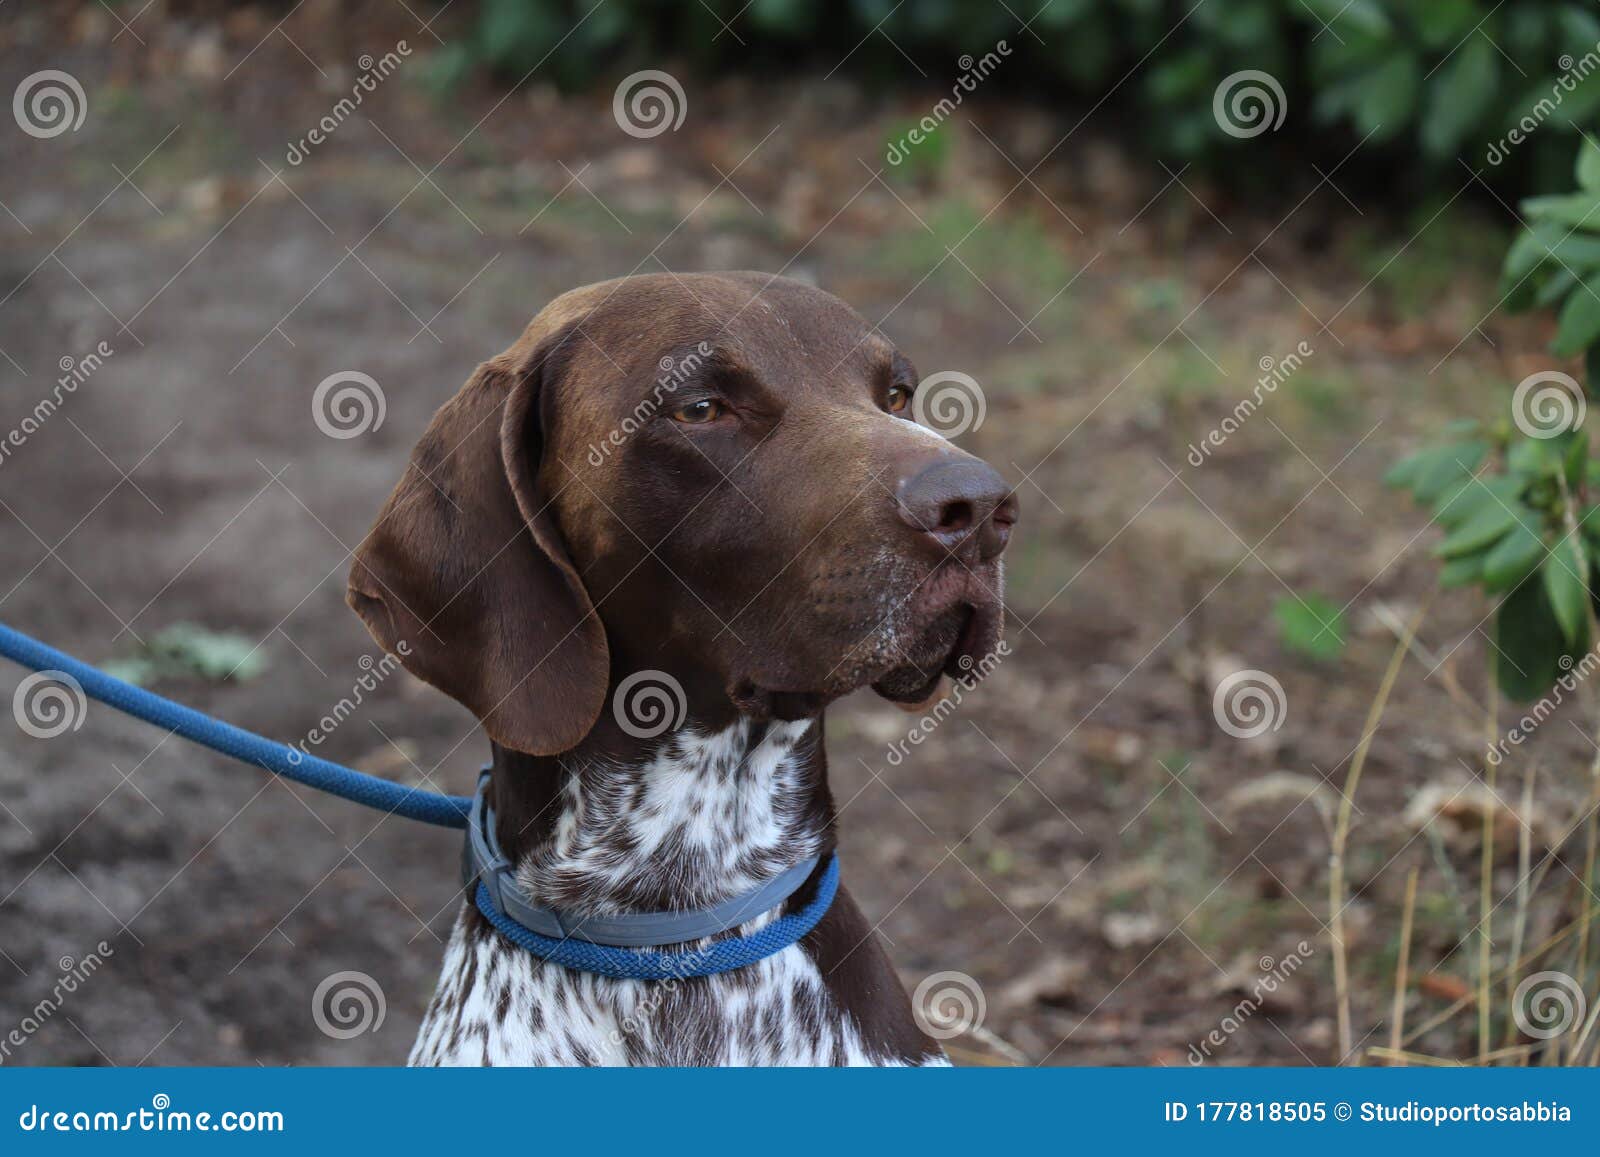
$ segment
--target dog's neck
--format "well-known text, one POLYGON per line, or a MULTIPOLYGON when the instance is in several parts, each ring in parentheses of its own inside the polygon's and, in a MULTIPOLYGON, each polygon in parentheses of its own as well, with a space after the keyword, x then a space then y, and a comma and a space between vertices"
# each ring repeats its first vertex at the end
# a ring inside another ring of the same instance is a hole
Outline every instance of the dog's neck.
POLYGON ((500 839, 516 866, 519 885, 536 903, 575 912, 600 913, 693 909, 732 898, 833 846, 833 805, 827 788, 821 717, 785 722, 740 716, 716 730, 689 722, 672 733, 648 741, 602 733, 560 757, 533 757, 495 747, 493 781, 500 839))

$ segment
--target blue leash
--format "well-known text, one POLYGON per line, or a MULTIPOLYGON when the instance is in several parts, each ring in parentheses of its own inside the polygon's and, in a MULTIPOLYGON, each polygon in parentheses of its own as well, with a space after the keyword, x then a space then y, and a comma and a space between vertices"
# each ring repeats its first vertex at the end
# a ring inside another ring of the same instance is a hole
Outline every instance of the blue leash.
MULTIPOLYGON (((0 623, 0 654, 31 670, 66 676, 91 698, 205 747, 312 788, 389 814, 449 828, 467 829, 475 798, 449 795, 403 786, 365 774, 231 725, 115 677, 0 623)), ((569 968, 619 978, 666 980, 709 975, 744 967, 794 944, 816 926, 832 905, 840 877, 836 855, 829 858, 812 899, 802 909, 782 917, 751 934, 715 941, 705 948, 670 951, 619 947, 581 939, 581 932, 557 938, 545 936, 511 919, 479 879, 473 898, 482 915, 508 940, 548 961, 569 968)), ((659 914, 643 914, 643 919, 660 919, 659 914)))
POLYGON ((443 827, 465 829, 472 801, 469 797, 450 796, 400 785, 339 765, 233 726, 124 681, 50 647, 0 623, 0 654, 35 671, 61 672, 71 677, 89 696, 131 716, 176 733, 200 745, 313 788, 380 811, 443 827))

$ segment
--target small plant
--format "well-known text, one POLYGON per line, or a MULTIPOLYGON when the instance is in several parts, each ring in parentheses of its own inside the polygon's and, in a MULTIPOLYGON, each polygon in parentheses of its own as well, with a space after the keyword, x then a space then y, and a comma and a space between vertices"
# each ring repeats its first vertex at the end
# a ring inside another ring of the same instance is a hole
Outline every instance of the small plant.
POLYGON ((1325 597, 1314 593, 1300 593, 1278 598, 1274 604, 1273 615, 1281 645, 1289 652, 1319 662, 1327 662, 1337 659, 1343 652, 1346 642, 1346 625, 1341 607, 1325 597))
POLYGON ((265 670, 266 662, 259 646, 244 635, 232 632, 215 632, 194 623, 176 623, 154 634, 131 656, 111 660, 101 665, 106 673, 141 686, 168 679, 197 678, 214 682, 234 681, 241 682, 255 678, 265 670))
MULTIPOLYGON (((1438 581, 1445 587, 1475 586, 1500 600, 1495 612, 1494 661, 1497 685, 1518 702, 1536 699, 1591 645, 1593 569, 1600 552, 1600 519, 1588 496, 1600 473, 1582 425, 1587 406, 1586 390, 1574 379, 1552 370, 1528 377, 1514 391, 1508 419, 1487 428, 1469 419, 1450 426, 1443 444, 1425 448, 1398 462, 1385 477, 1388 484, 1409 490, 1447 533, 1434 550, 1443 563, 1438 581)), ((1559 323, 1551 351, 1566 358, 1585 354, 1590 385, 1600 370, 1600 164, 1600 149, 1586 138, 1576 161, 1577 193, 1533 198, 1522 204, 1529 225, 1510 247, 1503 271, 1503 297, 1512 309, 1559 308, 1559 323)))

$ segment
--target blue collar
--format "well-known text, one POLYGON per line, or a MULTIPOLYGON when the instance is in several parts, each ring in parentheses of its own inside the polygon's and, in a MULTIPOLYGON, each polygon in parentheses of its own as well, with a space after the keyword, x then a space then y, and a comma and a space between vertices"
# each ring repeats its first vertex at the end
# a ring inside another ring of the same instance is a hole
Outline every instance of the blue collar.
POLYGON ((463 885, 472 886, 476 907, 504 938, 544 959, 571 969, 626 979, 667 980, 709 975, 747 966, 794 944, 814 928, 828 910, 837 891, 839 869, 836 855, 829 856, 811 901, 801 910, 781 917, 751 934, 718 940, 701 948, 659 949, 658 945, 691 943, 726 932, 782 905, 814 876, 821 860, 813 856, 752 890, 706 909, 684 912, 634 913, 586 917, 537 906, 516 885, 514 869, 497 841, 493 811, 486 798, 490 779, 487 768, 480 776, 469 814, 462 861, 463 885))

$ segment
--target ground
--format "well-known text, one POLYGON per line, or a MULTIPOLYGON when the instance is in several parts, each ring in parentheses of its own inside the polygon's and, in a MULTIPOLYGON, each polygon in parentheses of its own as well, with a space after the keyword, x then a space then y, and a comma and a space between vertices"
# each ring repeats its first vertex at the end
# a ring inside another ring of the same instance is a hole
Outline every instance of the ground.
MULTIPOLYGON (((542 84, 433 93, 424 82, 426 38, 396 6, 393 27, 284 26, 245 9, 222 28, 157 20, 137 44, 92 4, 55 27, 37 9, 0 29, 5 83, 43 66, 71 70, 89 93, 83 129, 45 140, 6 131, 0 178, 0 429, 18 429, 63 372, 105 344, 113 352, 0 465, 0 618, 98 663, 181 621, 246 635, 266 669, 251 681, 163 680, 160 691, 271 737, 297 739, 356 684, 376 650, 342 598, 347 562, 433 409, 559 291, 632 271, 754 268, 810 279, 847 299, 931 373, 955 369, 981 383, 987 413, 960 441, 1017 482, 1026 517, 1010 555, 1009 657, 916 747, 898 748, 913 720, 869 695, 845 701, 826 722, 847 880, 908 983, 955 970, 981 993, 983 1023, 949 1042, 966 1064, 1323 1063, 1339 1059, 1328 925, 1329 827, 1365 718, 1404 625, 1427 606, 1354 798, 1346 919, 1358 1048, 1386 1043, 1404 877, 1420 868, 1408 1026, 1444 1010, 1474 977, 1478 907, 1474 813, 1459 806, 1482 761, 1486 606, 1464 591, 1436 595, 1426 517, 1380 486, 1385 467, 1452 417, 1497 417, 1509 383, 1549 365, 1544 328, 1494 313, 1494 263, 1509 233, 1492 198, 1463 171, 1461 194, 1412 218, 1393 218, 1330 172, 1284 171, 1277 198, 1241 204, 1179 165, 1134 159, 1114 127, 996 97, 959 113, 937 164, 887 166, 883 142, 937 98, 932 89, 877 97, 840 78, 696 81, 682 128, 651 140, 619 132, 607 91, 565 96, 542 84), (354 438, 327 438, 314 420, 312 391, 342 370, 371 375, 386 400, 382 424, 354 438), (1285 694, 1278 729, 1244 740, 1217 726, 1213 688, 1240 670, 1269 672, 1285 694), (1345 610, 1347 646, 1319 662, 1284 648, 1274 601, 1315 593, 1345 610), (289 152, 354 84, 359 58, 408 35, 418 52, 296 164, 289 152), (1258 392, 1262 404, 1208 452, 1192 451, 1258 392), (1287 978, 1241 1015, 1243 995, 1278 972, 1287 978), (1417 798, 1451 803, 1431 825, 1417 798)), ((92 704, 77 730, 48 740, 0 729, 0 1030, 11 1028, 91 952, 105 963, 3 1059, 22 1064, 400 1063, 432 987, 456 899, 456 837, 290 787, 92 704), (347 969, 369 974, 385 994, 382 1025, 346 1040, 317 1031, 310 1010, 318 982, 347 969)), ((487 746, 468 715, 425 685, 394 675, 318 751, 396 780, 467 791, 487 746)), ((1589 749, 1566 707, 1540 734, 1539 814, 1565 820, 1581 798, 1589 749)), ((1561 861, 1524 935, 1530 946, 1564 922, 1561 861)), ((1474 1049, 1470 1024, 1451 1020, 1412 1046, 1452 1056, 1474 1049)), ((1497 841, 1496 900, 1515 882, 1516 826, 1497 841)), ((22 675, 2 667, 0 691, 9 702, 22 675)), ((1524 762, 1501 771, 1518 795, 1524 762)))

